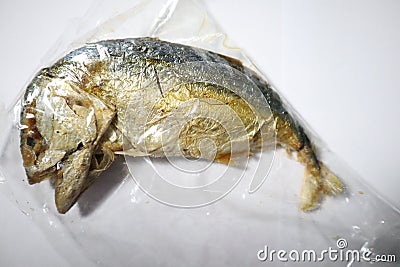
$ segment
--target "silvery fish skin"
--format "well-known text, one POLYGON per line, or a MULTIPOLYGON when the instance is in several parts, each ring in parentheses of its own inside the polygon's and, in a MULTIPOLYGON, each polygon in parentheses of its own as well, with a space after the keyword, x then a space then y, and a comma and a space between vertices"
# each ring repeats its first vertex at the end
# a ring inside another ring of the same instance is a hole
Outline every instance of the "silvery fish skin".
POLYGON ((300 208, 304 211, 310 211, 317 207, 323 195, 337 195, 343 191, 342 182, 318 160, 313 146, 301 126, 288 112, 277 94, 262 78, 235 59, 201 49, 151 38, 137 38, 102 41, 86 45, 73 51, 50 67, 42 69, 28 86, 22 103, 20 148, 29 183, 34 184, 47 179, 55 179, 55 203, 59 213, 66 213, 100 173, 109 167, 117 154, 127 154, 133 156, 152 156, 157 157, 181 155, 191 158, 203 158, 228 163, 236 154, 256 152, 261 146, 260 142, 276 140, 278 145, 290 152, 296 152, 298 160, 305 165, 302 190, 300 200, 300 208), (172 123, 194 112, 199 116, 182 126, 178 135, 170 130, 172 123), (218 118, 234 128, 243 128, 243 132, 237 132, 234 141, 218 121, 208 118, 217 114, 218 118), (209 137, 217 147, 206 147, 200 152, 199 140, 209 137), (229 150, 234 142, 250 145, 250 151, 246 150, 246 145, 239 145, 235 151, 229 150), (262 94, 254 98, 252 86, 258 87, 262 94), (228 77, 232 83, 223 82, 228 77), (239 86, 237 90, 231 90, 233 86, 239 86))

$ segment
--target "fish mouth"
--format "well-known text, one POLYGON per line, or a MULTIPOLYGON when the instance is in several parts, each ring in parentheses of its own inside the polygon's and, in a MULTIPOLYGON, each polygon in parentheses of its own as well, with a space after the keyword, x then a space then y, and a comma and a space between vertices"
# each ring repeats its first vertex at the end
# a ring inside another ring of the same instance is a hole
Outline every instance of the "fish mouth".
POLYGON ((35 184, 47 179, 50 179, 56 177, 58 172, 56 164, 58 162, 64 157, 65 153, 61 153, 56 157, 52 157, 57 161, 52 164, 49 158, 45 156, 45 152, 48 148, 48 145, 37 127, 36 111, 36 98, 30 103, 25 105, 22 113, 20 122, 22 126, 20 142, 20 147, 22 158, 29 184, 35 184), (42 161, 48 163, 38 168, 37 164, 38 161, 42 161))

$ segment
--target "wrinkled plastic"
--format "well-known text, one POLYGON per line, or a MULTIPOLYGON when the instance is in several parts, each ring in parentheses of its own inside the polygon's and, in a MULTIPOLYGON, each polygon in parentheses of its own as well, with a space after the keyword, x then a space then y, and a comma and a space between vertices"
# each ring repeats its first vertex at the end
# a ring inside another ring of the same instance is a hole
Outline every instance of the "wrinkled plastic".
MULTIPOLYGON (((77 205, 64 216, 58 214, 54 206, 54 189, 50 183, 44 182, 34 186, 27 185, 19 149, 19 116, 20 110, 16 110, 16 120, 11 112, 1 119, 4 125, 14 125, 6 138, 2 138, 0 165, 0 190, 17 203, 18 207, 40 227, 55 247, 68 262, 79 265, 122 266, 145 265, 180 266, 185 265, 198 266, 211 265, 234 266, 251 266, 268 263, 258 259, 265 256, 261 251, 266 248, 286 251, 312 249, 319 255, 321 251, 331 248, 341 251, 356 250, 364 253, 370 251, 369 260, 375 255, 396 255, 399 261, 400 227, 400 213, 372 190, 344 163, 339 159, 315 136, 311 136, 318 149, 320 159, 344 181, 347 191, 339 196, 325 199, 319 210, 309 213, 300 212, 298 202, 303 166, 288 158, 284 151, 278 150, 271 166, 264 166, 269 173, 266 182, 253 194, 248 194, 253 172, 263 166, 257 160, 257 156, 249 158, 245 174, 233 183, 234 187, 223 198, 211 204, 192 209, 175 208, 157 201, 142 190, 135 174, 153 175, 149 170, 150 163, 142 158, 126 157, 126 164, 121 156, 79 199, 77 205)), ((198 46, 240 59, 247 66, 254 67, 239 50, 226 45, 226 37, 195 1, 158 1, 107 3, 98 4, 89 12, 88 19, 80 24, 82 34, 72 40, 61 40, 49 57, 49 65, 67 52, 86 43, 107 39, 143 36, 156 36, 161 39, 198 46)), ((342 266, 350 263, 356 266, 363 266, 368 261, 330 260, 326 257, 324 261, 331 266, 342 266)), ((280 261, 275 256, 272 265, 292 265, 294 260, 280 261)), ((164 169, 170 166, 167 161, 151 162, 164 169)), ((310 266, 315 262, 299 261, 299 265, 310 266)))

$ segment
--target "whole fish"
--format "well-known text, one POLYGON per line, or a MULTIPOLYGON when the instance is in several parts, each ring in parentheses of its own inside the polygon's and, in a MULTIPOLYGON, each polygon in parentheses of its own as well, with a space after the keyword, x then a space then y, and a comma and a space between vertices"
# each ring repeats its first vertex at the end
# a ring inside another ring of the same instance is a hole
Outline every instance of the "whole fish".
POLYGON ((110 166, 117 154, 160 157, 182 155, 189 158, 202 158, 227 163, 237 155, 259 151, 262 144, 276 138, 277 144, 288 151, 297 153, 297 159, 305 165, 302 190, 300 198, 300 207, 304 212, 315 209, 324 195, 336 195, 343 191, 343 183, 318 160, 313 145, 301 126, 285 107, 279 96, 268 83, 238 60, 206 50, 151 38, 135 38, 133 39, 109 40, 88 44, 71 52, 50 67, 42 69, 28 86, 22 102, 20 149, 29 183, 34 184, 47 179, 55 179, 55 201, 58 212, 66 213, 99 175, 110 166), (191 114, 197 115, 180 126, 179 132, 173 131, 173 125, 191 114), (215 146, 206 146, 200 149, 200 140, 210 138, 215 146), (236 134, 233 138, 223 125, 225 122, 236 134), (257 95, 255 87, 260 88, 261 95, 257 95), (233 150, 233 143, 242 143, 233 150), (245 142, 251 148, 246 150, 245 142), (245 131, 234 131, 241 128, 245 131))

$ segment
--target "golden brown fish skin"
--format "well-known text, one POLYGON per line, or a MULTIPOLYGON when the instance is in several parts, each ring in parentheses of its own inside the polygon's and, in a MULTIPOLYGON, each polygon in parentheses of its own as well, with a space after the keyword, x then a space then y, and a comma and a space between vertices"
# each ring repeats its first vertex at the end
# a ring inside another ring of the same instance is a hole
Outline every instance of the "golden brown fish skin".
MULTIPOLYGON (((235 59, 200 49, 149 38, 137 39, 111 40, 87 45, 72 52, 49 68, 42 70, 33 80, 26 91, 21 118, 21 152, 29 183, 33 184, 49 178, 56 179, 55 199, 57 208, 60 213, 66 213, 77 200, 79 196, 94 180, 103 171, 108 168, 114 159, 114 153, 123 152, 122 135, 124 122, 130 96, 156 78, 162 97, 147 96, 146 92, 142 92, 147 105, 153 106, 151 113, 153 119, 146 126, 159 126, 169 113, 185 101, 196 99, 208 99, 222 103, 232 109, 241 119, 247 132, 246 137, 253 148, 258 146, 260 130, 268 120, 273 120, 278 144, 290 151, 297 152, 298 160, 306 166, 303 181, 300 206, 304 212, 316 208, 323 195, 338 194, 344 189, 339 179, 327 169, 317 158, 315 149, 301 126, 288 112, 277 94, 262 78, 235 59), (230 90, 216 85, 200 82, 177 87, 168 75, 163 75, 162 71, 170 68, 172 64, 179 64, 197 62, 224 64, 239 71, 257 85, 265 97, 272 111, 272 118, 265 118, 261 121, 246 102, 230 90), (175 90, 161 90, 170 87, 175 90)), ((196 145, 196 137, 214 138, 219 147, 216 160, 227 163, 231 155, 223 147, 227 137, 217 124, 208 119, 197 119, 196 124, 186 125, 186 134, 180 140, 185 156, 197 158, 201 156, 196 145), (216 137, 208 128, 220 131, 216 137)), ((132 155, 163 156, 162 145, 155 137, 149 135, 151 147, 150 153, 147 147, 130 151, 132 155)), ((215 103, 205 100, 199 104, 215 109, 215 103)), ((165 152, 173 155, 176 151, 165 152)))
POLYGON ((254 72, 238 63, 236 59, 225 57, 230 62, 232 67, 236 68, 247 75, 258 87, 263 93, 271 109, 275 122, 276 137, 278 145, 284 148, 290 153, 295 152, 297 155, 297 160, 305 166, 302 189, 300 196, 300 209, 306 212, 316 209, 324 195, 337 195, 343 192, 344 188, 343 184, 337 176, 325 167, 323 163, 319 161, 316 153, 316 149, 308 137, 303 128, 288 111, 280 97, 272 88, 269 84, 254 72))

